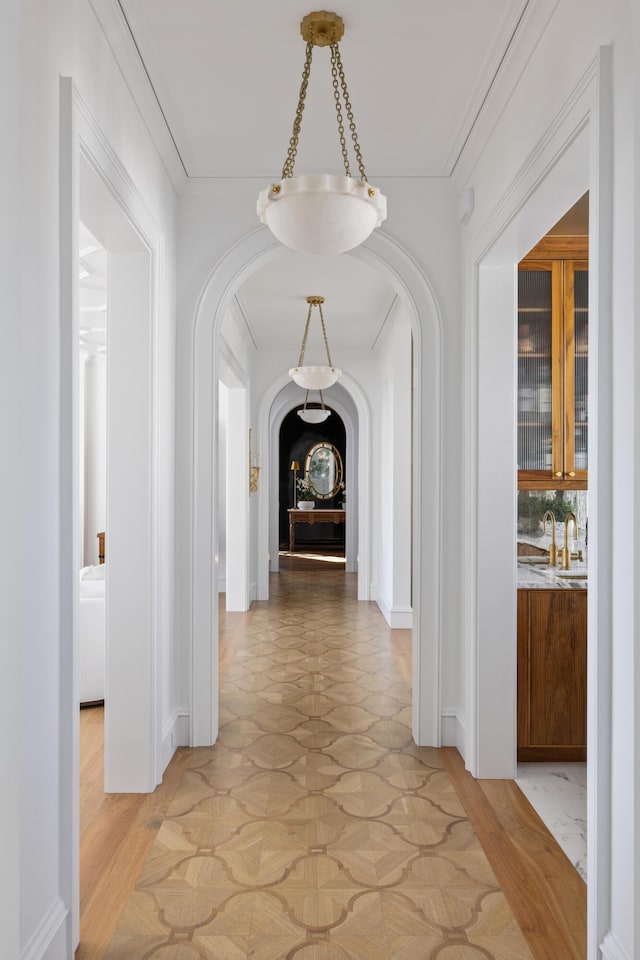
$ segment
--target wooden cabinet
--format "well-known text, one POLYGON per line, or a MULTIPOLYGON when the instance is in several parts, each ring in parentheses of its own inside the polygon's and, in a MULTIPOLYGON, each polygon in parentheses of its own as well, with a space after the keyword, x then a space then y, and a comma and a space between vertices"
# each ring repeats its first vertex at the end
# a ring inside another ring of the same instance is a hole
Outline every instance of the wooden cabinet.
POLYGON ((586 757, 587 637, 587 589, 520 589, 518 593, 517 620, 518 667, 517 688, 517 753, 519 761, 584 761, 586 757))
POLYGON ((588 381, 588 252, 585 238, 546 237, 518 266, 518 482, 521 489, 586 488, 588 443, 587 416, 588 381))

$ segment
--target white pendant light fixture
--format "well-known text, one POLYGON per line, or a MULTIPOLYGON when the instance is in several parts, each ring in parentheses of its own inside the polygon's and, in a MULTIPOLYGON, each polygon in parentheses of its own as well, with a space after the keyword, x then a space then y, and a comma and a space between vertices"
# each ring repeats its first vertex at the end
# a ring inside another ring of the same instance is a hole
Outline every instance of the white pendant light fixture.
POLYGON ((297 366, 289 370, 290 377, 305 390, 321 390, 333 385, 341 374, 341 370, 333 366, 330 353, 322 309, 325 297, 317 296, 310 296, 306 298, 309 307, 297 366), (304 359, 309 332, 312 311, 314 307, 318 308, 327 360, 327 366, 313 365, 315 366, 304 366, 304 359))
POLYGON ((317 424, 326 421, 331 414, 331 410, 325 407, 322 391, 319 391, 320 401, 320 406, 308 406, 308 401, 309 391, 307 389, 303 408, 297 410, 297 415, 305 422, 313 424, 317 424))
POLYGON ((278 240, 291 249, 304 253, 331 254, 345 252, 362 243, 386 218, 386 199, 377 188, 368 184, 339 49, 339 43, 345 31, 342 17, 332 12, 322 11, 306 15, 301 23, 301 33, 306 43, 306 57, 292 134, 280 181, 271 184, 258 195, 257 211, 261 221, 267 225, 278 240), (330 46, 334 97, 345 176, 322 174, 293 175, 314 46, 330 46), (359 179, 351 177, 342 110, 343 102, 360 175, 359 179))

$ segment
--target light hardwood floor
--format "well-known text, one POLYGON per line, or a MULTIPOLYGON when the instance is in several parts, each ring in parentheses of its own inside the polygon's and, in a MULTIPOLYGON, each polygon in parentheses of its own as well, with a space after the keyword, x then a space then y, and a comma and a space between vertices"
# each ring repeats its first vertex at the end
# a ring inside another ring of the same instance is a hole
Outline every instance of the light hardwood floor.
POLYGON ((375 606, 355 602, 355 578, 333 570, 322 575, 322 563, 287 558, 272 582, 272 600, 244 614, 220 614, 221 734, 215 748, 176 752, 161 786, 151 797, 102 794, 101 711, 95 708, 81 713, 81 941, 76 960, 136 960, 145 957, 285 960, 396 959, 495 960, 577 960, 586 956, 586 887, 515 784, 503 781, 476 781, 467 774, 456 750, 415 748, 408 735, 411 640, 408 631, 389 631, 375 606))

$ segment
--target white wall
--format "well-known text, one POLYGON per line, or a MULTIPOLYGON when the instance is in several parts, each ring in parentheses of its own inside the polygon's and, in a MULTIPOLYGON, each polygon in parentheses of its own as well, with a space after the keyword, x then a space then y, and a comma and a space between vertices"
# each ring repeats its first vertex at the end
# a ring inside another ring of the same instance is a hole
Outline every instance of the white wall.
MULTIPOLYGON (((19 733, 23 707, 21 644, 15 641, 24 634, 28 553, 24 537, 24 523, 27 504, 22 498, 23 464, 23 436, 21 427, 22 381, 27 372, 28 355, 23 349, 24 328, 15 320, 21 316, 20 290, 15 278, 19 276, 21 220, 19 206, 20 172, 18 151, 4 148, 0 153, 0 260, 0 438, 2 444, 4 469, 0 470, 0 534, 3 540, 0 555, 0 724, 9 733, 1 738, 0 761, 3 772, 3 797, 0 836, 4 865, 0 877, 0 927, 3 932, 3 947, 8 958, 18 958, 20 945, 20 888, 16 881, 20 873, 20 842, 17 828, 24 786, 21 774, 21 743, 19 733)), ((7 144, 20 142, 20 107, 16 92, 19 87, 20 69, 19 59, 21 2, 11 0, 4 5, 0 35, 0 113, 3 125, 3 140, 7 144)))
MULTIPOLYGON (((158 346, 160 381, 159 515, 160 659, 162 666, 162 710, 168 715, 176 701, 170 666, 173 655, 172 630, 173 564, 174 215, 175 197, 173 189, 87 0, 59 0, 51 4, 25 0, 19 48, 21 79, 6 86, 13 96, 20 89, 21 239, 18 253, 22 271, 22 301, 19 315, 12 311, 16 328, 20 328, 25 364, 12 406, 21 410, 20 447, 10 443, 5 454, 24 466, 14 514, 22 517, 21 542, 27 546, 29 601, 22 610, 23 712, 13 715, 11 728, 21 730, 20 869, 7 871, 14 883, 19 874, 22 893, 20 916, 20 944, 25 955, 67 958, 72 955, 72 924, 66 911, 74 908, 69 866, 73 847, 68 810, 70 784, 62 779, 71 740, 60 750, 60 716, 73 709, 71 702, 60 703, 61 674, 68 639, 60 629, 60 469, 60 266, 59 154, 60 142, 59 77, 70 76, 112 148, 152 212, 163 240, 158 289, 158 346)), ((4 9, 1 36, 6 37, 4 9)))
POLYGON ((410 323, 405 311, 398 307, 388 322, 388 330, 381 343, 376 344, 376 360, 379 367, 379 387, 375 399, 377 407, 374 423, 377 427, 379 456, 375 460, 377 476, 373 481, 379 486, 379 496, 375 498, 373 526, 377 568, 375 599, 391 627, 410 628, 412 624, 411 569, 412 390, 412 351, 410 323))

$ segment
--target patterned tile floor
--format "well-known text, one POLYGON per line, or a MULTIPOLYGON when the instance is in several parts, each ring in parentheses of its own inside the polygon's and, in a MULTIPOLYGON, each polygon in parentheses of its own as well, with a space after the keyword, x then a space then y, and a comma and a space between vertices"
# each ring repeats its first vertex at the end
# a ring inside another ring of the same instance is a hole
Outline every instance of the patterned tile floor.
POLYGON ((216 746, 196 750, 106 954, 106 960, 476 960, 524 960, 532 957, 435 749, 415 747, 410 734, 410 693, 393 646, 393 636, 374 604, 355 600, 355 577, 341 572, 274 575, 271 602, 255 605, 247 617, 242 642, 221 689, 220 734, 216 746))

